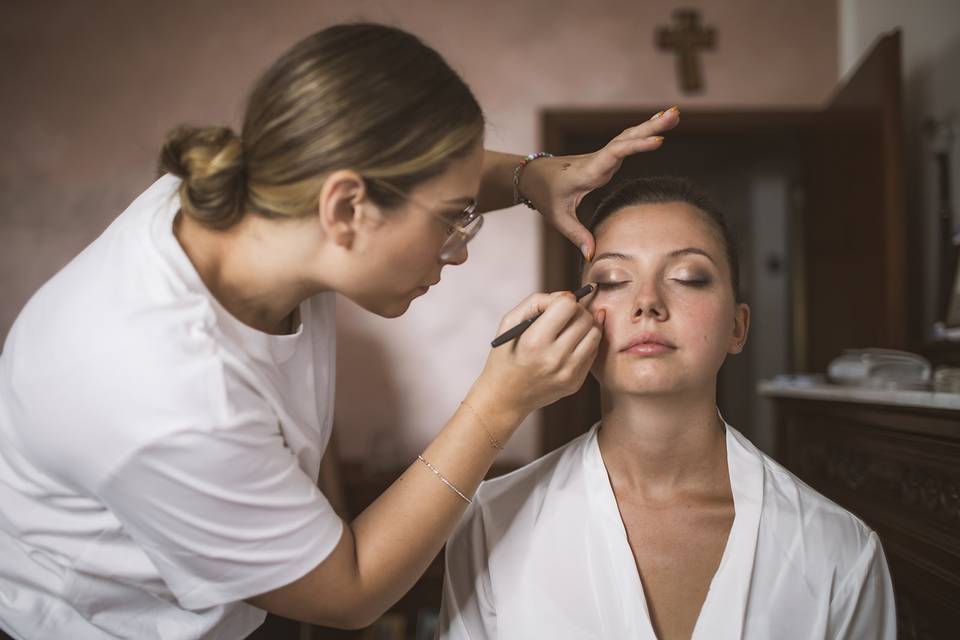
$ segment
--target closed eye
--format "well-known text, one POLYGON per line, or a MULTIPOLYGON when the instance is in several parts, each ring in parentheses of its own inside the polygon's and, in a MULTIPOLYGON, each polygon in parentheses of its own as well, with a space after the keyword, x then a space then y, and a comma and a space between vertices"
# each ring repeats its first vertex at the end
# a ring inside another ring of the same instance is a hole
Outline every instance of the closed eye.
POLYGON ((616 281, 614 282, 598 282, 597 285, 599 291, 612 290, 617 289, 623 286, 628 283, 625 281, 616 281))
POLYGON ((681 285, 688 286, 696 288, 703 288, 709 285, 711 281, 704 279, 674 279, 674 281, 680 283, 681 285))

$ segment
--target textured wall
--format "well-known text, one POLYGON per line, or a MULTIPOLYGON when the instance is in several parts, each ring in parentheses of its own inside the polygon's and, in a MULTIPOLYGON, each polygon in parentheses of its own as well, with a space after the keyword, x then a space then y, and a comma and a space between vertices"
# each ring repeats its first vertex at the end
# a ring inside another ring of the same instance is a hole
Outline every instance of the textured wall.
MULTIPOLYGON (((14 317, 33 291, 89 242, 152 180, 158 144, 166 130, 177 123, 238 123, 246 90, 260 71, 295 40, 321 27, 344 20, 373 19, 411 29, 440 51, 461 72, 477 93, 489 120, 488 147, 523 153, 537 148, 538 109, 549 106, 615 107, 645 106, 778 107, 819 105, 837 81, 837 9, 835 0, 703 0, 686 4, 702 9, 706 23, 719 29, 719 50, 704 56, 708 90, 692 100, 678 95, 672 57, 654 50, 653 28, 668 22, 675 3, 665 0, 437 2, 433 0, 326 2, 286 1, 126 3, 90 0, 83 2, 6 3, 0 27, 0 191, 0 337, 5 336, 14 317)), ((340 306, 341 343, 337 418, 343 454, 385 464, 408 458, 441 426, 481 369, 488 341, 503 313, 540 284, 539 229, 535 214, 514 210, 490 217, 465 266, 445 272, 444 282, 401 319, 389 321, 369 316, 346 303, 340 306)), ((535 449, 536 433, 530 424, 512 441, 507 456, 528 459, 535 449)))

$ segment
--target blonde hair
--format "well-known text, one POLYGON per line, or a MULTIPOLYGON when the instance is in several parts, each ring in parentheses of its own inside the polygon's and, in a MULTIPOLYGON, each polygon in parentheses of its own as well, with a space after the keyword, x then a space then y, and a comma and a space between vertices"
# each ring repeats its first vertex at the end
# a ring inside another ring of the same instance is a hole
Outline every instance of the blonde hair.
MULTIPOLYGON (((305 38, 277 60, 258 81, 248 99, 241 136, 224 127, 178 127, 169 133, 160 155, 160 169, 182 178, 179 194, 183 212, 211 227, 226 228, 237 222, 246 210, 269 216, 300 216, 313 212, 325 177, 336 169, 353 169, 364 177, 384 181, 404 192, 443 171, 450 161, 469 152, 483 138, 484 116, 470 89, 437 52, 409 33, 387 26, 363 23, 333 26, 305 38)), ((384 206, 394 206, 400 198, 371 179, 366 184, 371 199, 384 206)))

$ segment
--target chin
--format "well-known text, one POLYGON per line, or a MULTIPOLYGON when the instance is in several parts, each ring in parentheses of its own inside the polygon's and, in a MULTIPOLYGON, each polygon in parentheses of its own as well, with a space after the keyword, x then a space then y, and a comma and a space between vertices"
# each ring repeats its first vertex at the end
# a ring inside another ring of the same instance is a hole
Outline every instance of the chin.
POLYGON ((684 385, 674 384, 664 381, 648 381, 630 380, 611 384, 603 384, 604 387, 607 392, 618 395, 643 396, 665 396, 680 392, 685 388, 684 385))
POLYGON ((385 301, 381 299, 363 300, 353 300, 366 311, 385 318, 395 318, 401 316, 408 310, 412 300, 408 298, 385 301))
POLYGON ((591 372, 605 391, 614 394, 639 395, 667 395, 688 390, 693 384, 675 371, 669 371, 664 368, 645 366, 602 370, 591 372))
POLYGON ((375 312, 379 315, 385 318, 396 318, 402 316, 409 308, 412 301, 408 300, 402 302, 385 305, 383 309, 375 312))

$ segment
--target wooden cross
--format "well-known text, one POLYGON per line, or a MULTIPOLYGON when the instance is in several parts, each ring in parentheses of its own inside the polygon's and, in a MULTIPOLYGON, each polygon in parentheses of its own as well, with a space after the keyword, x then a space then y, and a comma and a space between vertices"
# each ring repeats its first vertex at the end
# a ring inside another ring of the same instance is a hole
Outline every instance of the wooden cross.
POLYGON ((697 93, 703 90, 703 77, 698 50, 713 50, 716 45, 716 36, 715 29, 701 27, 701 17, 698 11, 691 9, 678 9, 673 12, 674 28, 666 27, 658 27, 656 33, 656 40, 658 48, 665 51, 673 51, 677 56, 677 69, 681 88, 684 93, 697 93))

